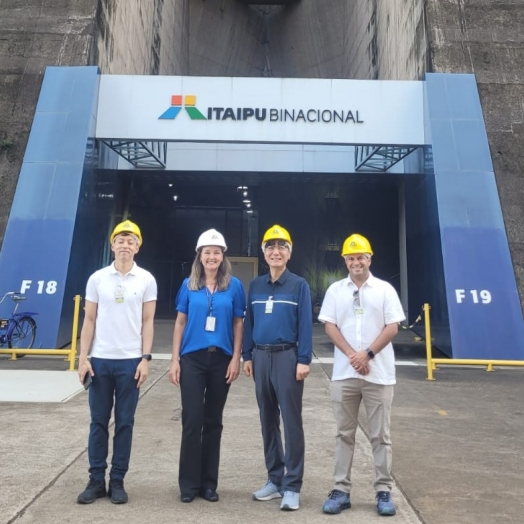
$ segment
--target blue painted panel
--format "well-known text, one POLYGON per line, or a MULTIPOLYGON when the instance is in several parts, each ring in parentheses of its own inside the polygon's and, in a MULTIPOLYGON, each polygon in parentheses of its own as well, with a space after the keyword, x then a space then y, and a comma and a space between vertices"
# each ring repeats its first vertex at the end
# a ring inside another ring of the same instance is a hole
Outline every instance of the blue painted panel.
MULTIPOLYGON (((69 317, 73 307, 72 296, 65 294, 67 280, 76 268, 71 268, 73 234, 78 217, 78 205, 86 155, 93 154, 86 147, 94 135, 94 114, 99 83, 97 67, 54 67, 46 69, 41 94, 30 135, 0 256, 1 291, 24 291, 29 298, 23 305, 38 312, 36 347, 55 347, 69 342, 71 325, 69 320, 67 334, 59 337, 60 324, 64 316, 69 317)), ((69 285, 67 293, 72 293, 69 285)))
POLYGON ((88 122, 75 122, 70 113, 36 113, 23 162, 77 162, 83 159, 87 138, 88 122), (85 140, 78 140, 79 135, 85 136, 85 140))
POLYGON ((440 216, 441 222, 447 226, 462 226, 496 228, 504 229, 504 223, 495 179, 492 173, 458 172, 440 173, 436 180, 440 216))
MULTIPOLYGON (((448 104, 449 112, 445 117, 455 120, 468 120, 475 117, 483 122, 482 112, 478 102, 478 96, 472 96, 471 93, 476 93, 477 89, 474 75, 468 74, 454 74, 452 79, 445 75, 444 78, 446 86, 446 94, 445 98, 448 104)), ((433 103, 438 105, 440 101, 436 100, 433 103)))
POLYGON ((467 120, 453 121, 453 135, 455 138, 455 145, 459 161, 460 169, 467 171, 493 171, 493 169, 487 137, 483 121, 467 120))
POLYGON ((16 241, 21 248, 14 254, 12 248, 2 249, 1 268, 3 292, 9 291, 24 292, 27 298, 20 309, 37 312, 37 335, 35 347, 54 348, 57 328, 63 301, 67 268, 69 261, 68 245, 70 244, 74 226, 70 220, 10 219, 7 239, 16 241), (9 264, 11 256, 16 257, 9 264))
POLYGON ((450 317, 450 325, 453 336, 453 357, 458 358, 485 359, 524 359, 524 325, 512 265, 507 246, 505 231, 500 229, 466 228, 444 228, 442 236, 445 247, 446 287, 450 317))
POLYGON ((456 171, 459 167, 458 155, 456 149, 456 145, 453 134, 453 128, 450 120, 431 120, 431 124, 433 151, 434 155, 433 160, 435 170, 440 172, 450 170, 456 171))
MULTIPOLYGON (((439 304, 439 308, 446 308, 452 345, 450 355, 457 358, 492 359, 524 359, 524 323, 488 144, 476 82, 473 75, 427 74, 425 88, 426 102, 427 136, 431 136, 435 178, 435 193, 440 234, 443 270, 445 281, 447 304, 439 304), (448 118, 442 118, 442 99, 446 99, 450 109, 448 118)), ((436 345, 445 344, 436 330, 436 345)), ((445 311, 439 311, 440 319, 446 319, 445 311)))

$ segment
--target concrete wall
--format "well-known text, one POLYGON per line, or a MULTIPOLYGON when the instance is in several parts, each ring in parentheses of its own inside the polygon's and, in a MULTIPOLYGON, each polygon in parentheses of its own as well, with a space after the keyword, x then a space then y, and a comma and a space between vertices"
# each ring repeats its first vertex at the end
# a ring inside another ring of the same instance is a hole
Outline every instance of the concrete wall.
POLYGON ((191 0, 190 5, 189 74, 197 76, 264 76, 264 71, 266 67, 264 57, 264 38, 265 30, 263 20, 259 15, 260 6, 249 6, 237 0, 223 0, 207 1, 191 0))
POLYGON ((345 41, 347 77, 363 79, 412 80, 422 78, 426 68, 426 35, 424 5, 424 0, 369 0, 365 2, 348 2, 348 27, 345 41))
POLYGON ((74 65, 97 64, 106 73, 220 75, 294 77, 408 79, 422 78, 425 71, 446 72, 474 72, 477 77, 509 240, 521 293, 524 298, 524 208, 524 180, 520 175, 520 166, 524 164, 524 3, 520 0, 363 0, 356 2, 336 0, 303 0, 284 6, 249 5, 239 0, 1 0, 0 5, 0 188, 0 244, 2 239, 45 67, 49 65, 74 65))
POLYGON ((99 0, 96 18, 98 34, 94 63, 99 66, 103 73, 112 74, 161 75, 188 74, 188 41, 189 0, 99 0))

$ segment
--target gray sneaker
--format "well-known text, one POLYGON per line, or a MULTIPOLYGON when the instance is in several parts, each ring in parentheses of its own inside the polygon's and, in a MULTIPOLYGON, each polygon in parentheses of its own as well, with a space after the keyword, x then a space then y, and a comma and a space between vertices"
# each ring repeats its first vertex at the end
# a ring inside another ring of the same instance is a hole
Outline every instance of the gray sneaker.
POLYGON ((279 491, 278 487, 270 480, 268 480, 264 487, 253 493, 253 500, 264 501, 268 501, 277 498, 281 498, 282 495, 279 491))
POLYGON ((281 510, 291 511, 299 509, 299 502, 300 494, 295 492, 289 491, 285 491, 282 500, 280 507, 281 510))

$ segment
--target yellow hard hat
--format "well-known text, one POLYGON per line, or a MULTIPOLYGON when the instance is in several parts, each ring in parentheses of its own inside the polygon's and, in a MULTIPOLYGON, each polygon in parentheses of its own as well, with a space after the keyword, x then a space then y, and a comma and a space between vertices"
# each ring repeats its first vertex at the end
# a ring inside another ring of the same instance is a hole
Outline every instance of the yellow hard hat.
POLYGON ((138 246, 140 247, 142 244, 142 239, 141 232, 138 226, 134 223, 128 220, 122 222, 115 227, 110 237, 110 242, 111 244, 116 236, 122 233, 127 233, 136 236, 138 239, 138 246))
POLYGON ((280 226, 275 224, 275 225, 268 229, 265 233, 262 242, 263 246, 267 241, 272 240, 283 240, 287 242, 292 246, 292 241, 289 232, 284 228, 280 226))
POLYGON ((353 254, 368 254, 373 255, 372 249, 368 239, 358 234, 353 234, 344 241, 342 252, 342 257, 353 254))

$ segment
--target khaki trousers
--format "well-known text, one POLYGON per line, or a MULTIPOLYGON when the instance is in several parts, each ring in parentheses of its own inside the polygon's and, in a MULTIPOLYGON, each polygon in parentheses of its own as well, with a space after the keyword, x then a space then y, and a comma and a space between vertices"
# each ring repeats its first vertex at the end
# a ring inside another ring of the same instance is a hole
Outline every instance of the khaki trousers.
POLYGON ((351 471, 355 446, 355 439, 358 422, 358 413, 362 400, 366 409, 375 469, 375 479, 374 486, 376 491, 391 491, 393 483, 391 474, 392 456, 390 433, 390 423, 394 386, 376 384, 360 379, 350 379, 332 381, 331 386, 331 394, 337 429, 335 457, 335 481, 334 488, 349 493, 351 489, 351 471))

